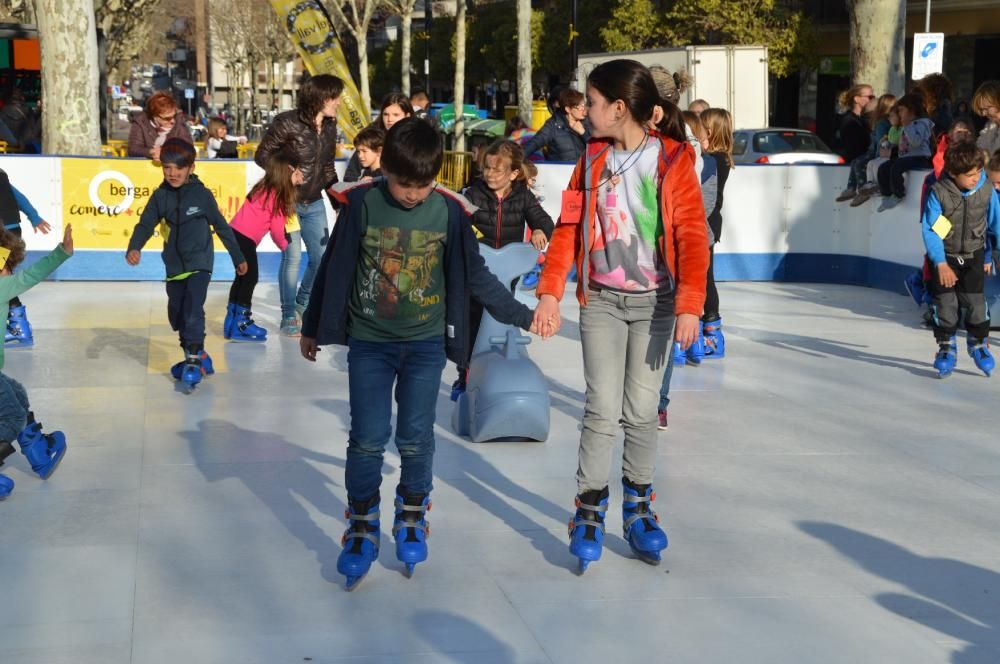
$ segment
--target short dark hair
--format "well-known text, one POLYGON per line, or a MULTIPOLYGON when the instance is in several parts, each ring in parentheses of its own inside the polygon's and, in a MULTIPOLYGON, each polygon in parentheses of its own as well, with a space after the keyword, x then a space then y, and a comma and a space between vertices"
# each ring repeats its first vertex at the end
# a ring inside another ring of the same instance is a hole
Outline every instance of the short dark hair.
POLYGON ((8 249, 10 253, 5 263, 0 268, 7 267, 12 272, 24 260, 26 251, 23 239, 19 236, 4 229, 0 229, 0 247, 8 249))
POLYGON ((373 125, 371 125, 360 131, 355 137, 354 142, 355 147, 363 146, 376 151, 381 150, 384 146, 386 134, 384 130, 373 125))
POLYGON ((944 155, 944 170, 951 175, 960 175, 975 169, 985 168, 986 162, 986 155, 976 144, 970 141, 959 141, 949 146, 944 155))
POLYGON ((161 148, 160 153, 160 163, 174 165, 181 168, 188 168, 194 164, 196 157, 196 152, 193 146, 185 140, 178 138, 167 139, 161 148))
POLYGON ((922 97, 917 94, 911 93, 905 95, 896 101, 896 107, 904 107, 911 111, 915 117, 920 118, 927 116, 926 108, 922 97))
POLYGON ((562 89, 559 93, 558 98, 559 104, 562 109, 567 110, 581 104, 585 98, 584 94, 577 90, 568 87, 562 89))
POLYGON ((320 74, 310 78, 302 84, 298 93, 298 107, 301 119, 311 125, 322 110, 328 100, 340 98, 345 86, 343 80, 336 76, 328 74, 320 74))
POLYGON ((398 121, 388 132, 381 157, 381 168, 406 183, 425 184, 434 180, 441 168, 443 160, 443 150, 440 136, 435 128, 428 123, 417 118, 411 117, 398 121))

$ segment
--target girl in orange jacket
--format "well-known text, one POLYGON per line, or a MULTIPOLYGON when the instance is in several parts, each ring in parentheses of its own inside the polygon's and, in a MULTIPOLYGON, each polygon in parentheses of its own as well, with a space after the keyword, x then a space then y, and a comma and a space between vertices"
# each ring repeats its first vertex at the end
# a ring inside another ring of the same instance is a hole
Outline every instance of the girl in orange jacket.
POLYGON ((577 266, 580 330, 587 395, 579 453, 577 510, 570 524, 570 551, 579 558, 581 570, 600 558, 609 493, 608 486, 612 452, 620 425, 625 433, 622 482, 624 535, 634 552, 647 562, 657 562, 668 541, 652 509, 657 436, 657 404, 662 377, 675 339, 685 349, 697 338, 704 305, 709 254, 704 209, 691 146, 645 129, 660 98, 648 69, 632 60, 614 60, 596 67, 588 77, 586 94, 592 137, 572 176, 537 289, 536 325, 550 329, 559 325, 559 305, 571 266, 577 266))

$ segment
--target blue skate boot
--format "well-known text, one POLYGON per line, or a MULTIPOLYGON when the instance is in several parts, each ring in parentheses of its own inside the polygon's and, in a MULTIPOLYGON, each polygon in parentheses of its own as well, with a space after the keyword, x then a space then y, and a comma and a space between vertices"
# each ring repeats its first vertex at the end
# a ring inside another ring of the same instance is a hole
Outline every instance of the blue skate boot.
MULTIPOLYGON (((15 485, 12 479, 0 474, 0 500, 5 499, 13 490, 15 485)), ((4 459, 14 453, 14 447, 8 442, 4 441, 0 441, 0 467, 3 466, 4 459)))
POLYGON ((918 307, 922 306, 926 303, 928 293, 924 283, 922 270, 917 270, 904 279, 904 286, 907 292, 915 302, 918 307))
POLYGON ((21 448, 21 452, 28 460, 33 471, 43 480, 48 479, 58 466, 65 454, 67 447, 64 433, 60 431, 54 431, 48 434, 42 434, 42 424, 35 420, 33 413, 29 411, 27 418, 28 423, 18 435, 17 441, 21 448))
POLYGON ((392 531, 396 541, 396 558, 405 564, 408 576, 412 576, 416 563, 425 562, 428 556, 427 539, 430 533, 430 526, 426 518, 426 512, 430 511, 432 504, 427 494, 406 494, 401 484, 396 490, 394 523, 392 531))
MULTIPOLYGON (((215 373, 213 362, 211 357, 205 351, 201 351, 199 355, 203 375, 211 375, 215 373)), ((182 378, 183 370, 186 363, 186 360, 174 364, 171 368, 171 373, 173 378, 179 382, 182 378)))
POLYGON ((346 590, 353 591, 365 576, 378 556, 380 544, 380 523, 379 519, 380 497, 378 493, 366 501, 348 501, 349 508, 344 514, 350 523, 341 540, 343 548, 337 560, 337 571, 346 576, 346 590))
POLYGON ((688 360, 687 352, 681 349, 680 343, 676 342, 673 344, 674 362, 674 366, 683 366, 687 364, 687 358, 688 360))
POLYGON ((26 310, 24 305, 9 307, 5 340, 5 344, 9 344, 13 347, 29 347, 33 346, 33 335, 32 328, 26 316, 26 310))
POLYGON ((237 305, 233 301, 227 304, 227 311, 224 320, 224 338, 228 340, 232 337, 234 324, 236 319, 236 313, 237 305))
POLYGON ((201 382, 204 372, 200 357, 203 350, 187 350, 185 359, 180 368, 180 374, 179 381, 185 383, 190 391, 195 389, 196 386, 201 382))
POLYGON ((573 517, 569 522, 570 552, 573 556, 577 557, 579 562, 579 573, 584 573, 591 562, 599 560, 601 556, 605 529, 604 522, 608 504, 609 494, 608 487, 601 490, 590 490, 578 495, 575 500, 576 511, 573 517))
POLYGON ((702 331, 704 338, 704 355, 706 359, 721 359, 725 357, 725 338, 722 331, 722 319, 720 317, 714 320, 702 322, 702 331))
POLYGON ((967 349, 970 356, 974 361, 977 367, 989 378, 995 367, 995 361, 989 349, 989 345, 988 340, 984 339, 979 341, 972 339, 967 339, 967 349))
POLYGON ((935 357, 933 365, 938 372, 938 378, 944 378, 950 375, 953 371, 957 362, 957 344, 954 335, 949 342, 939 342, 939 349, 935 357))
POLYGON ((650 484, 638 485, 623 478, 623 526, 624 536, 634 553, 645 562, 655 565, 661 561, 661 553, 668 545, 666 533, 659 527, 659 518, 652 509, 652 503, 656 498, 650 484))
POLYGON ((237 305, 235 312, 235 317, 231 331, 231 340, 238 342, 266 342, 267 330, 256 325, 252 318, 252 314, 251 309, 237 305))
POLYGON ((521 284, 522 289, 527 290, 532 290, 536 288, 540 275, 541 265, 536 265, 533 270, 522 277, 521 284))
POLYGON ((694 366, 699 366, 705 357, 705 341, 702 333, 700 331, 699 334, 695 341, 686 351, 686 363, 694 366))

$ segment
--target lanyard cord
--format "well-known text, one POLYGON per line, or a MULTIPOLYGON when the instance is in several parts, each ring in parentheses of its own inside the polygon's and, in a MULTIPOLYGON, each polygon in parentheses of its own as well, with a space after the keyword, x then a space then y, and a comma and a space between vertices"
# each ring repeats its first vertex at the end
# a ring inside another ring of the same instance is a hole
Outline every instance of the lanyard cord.
MULTIPOLYGON (((600 187, 626 172, 636 164, 643 149, 647 144, 650 138, 650 134, 645 131, 643 140, 631 151, 629 155, 618 169, 611 173, 609 177, 603 180, 593 187, 584 188, 583 191, 594 191, 600 189, 600 187)), ((614 150, 611 146, 612 154, 609 158, 614 155, 614 150)))

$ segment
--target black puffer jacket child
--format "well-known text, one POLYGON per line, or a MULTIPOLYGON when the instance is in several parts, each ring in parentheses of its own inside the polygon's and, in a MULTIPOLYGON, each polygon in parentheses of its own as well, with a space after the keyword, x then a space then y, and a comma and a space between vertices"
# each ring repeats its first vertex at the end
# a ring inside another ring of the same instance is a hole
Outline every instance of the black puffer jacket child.
POLYGON ((523 182, 519 181, 514 182, 511 192, 501 201, 481 178, 476 178, 465 192, 465 197, 479 209, 473 214, 473 226, 481 242, 495 248, 500 248, 509 244, 525 241, 524 223, 532 230, 541 230, 547 238, 551 237, 554 227, 552 219, 544 210, 535 196, 523 182))

